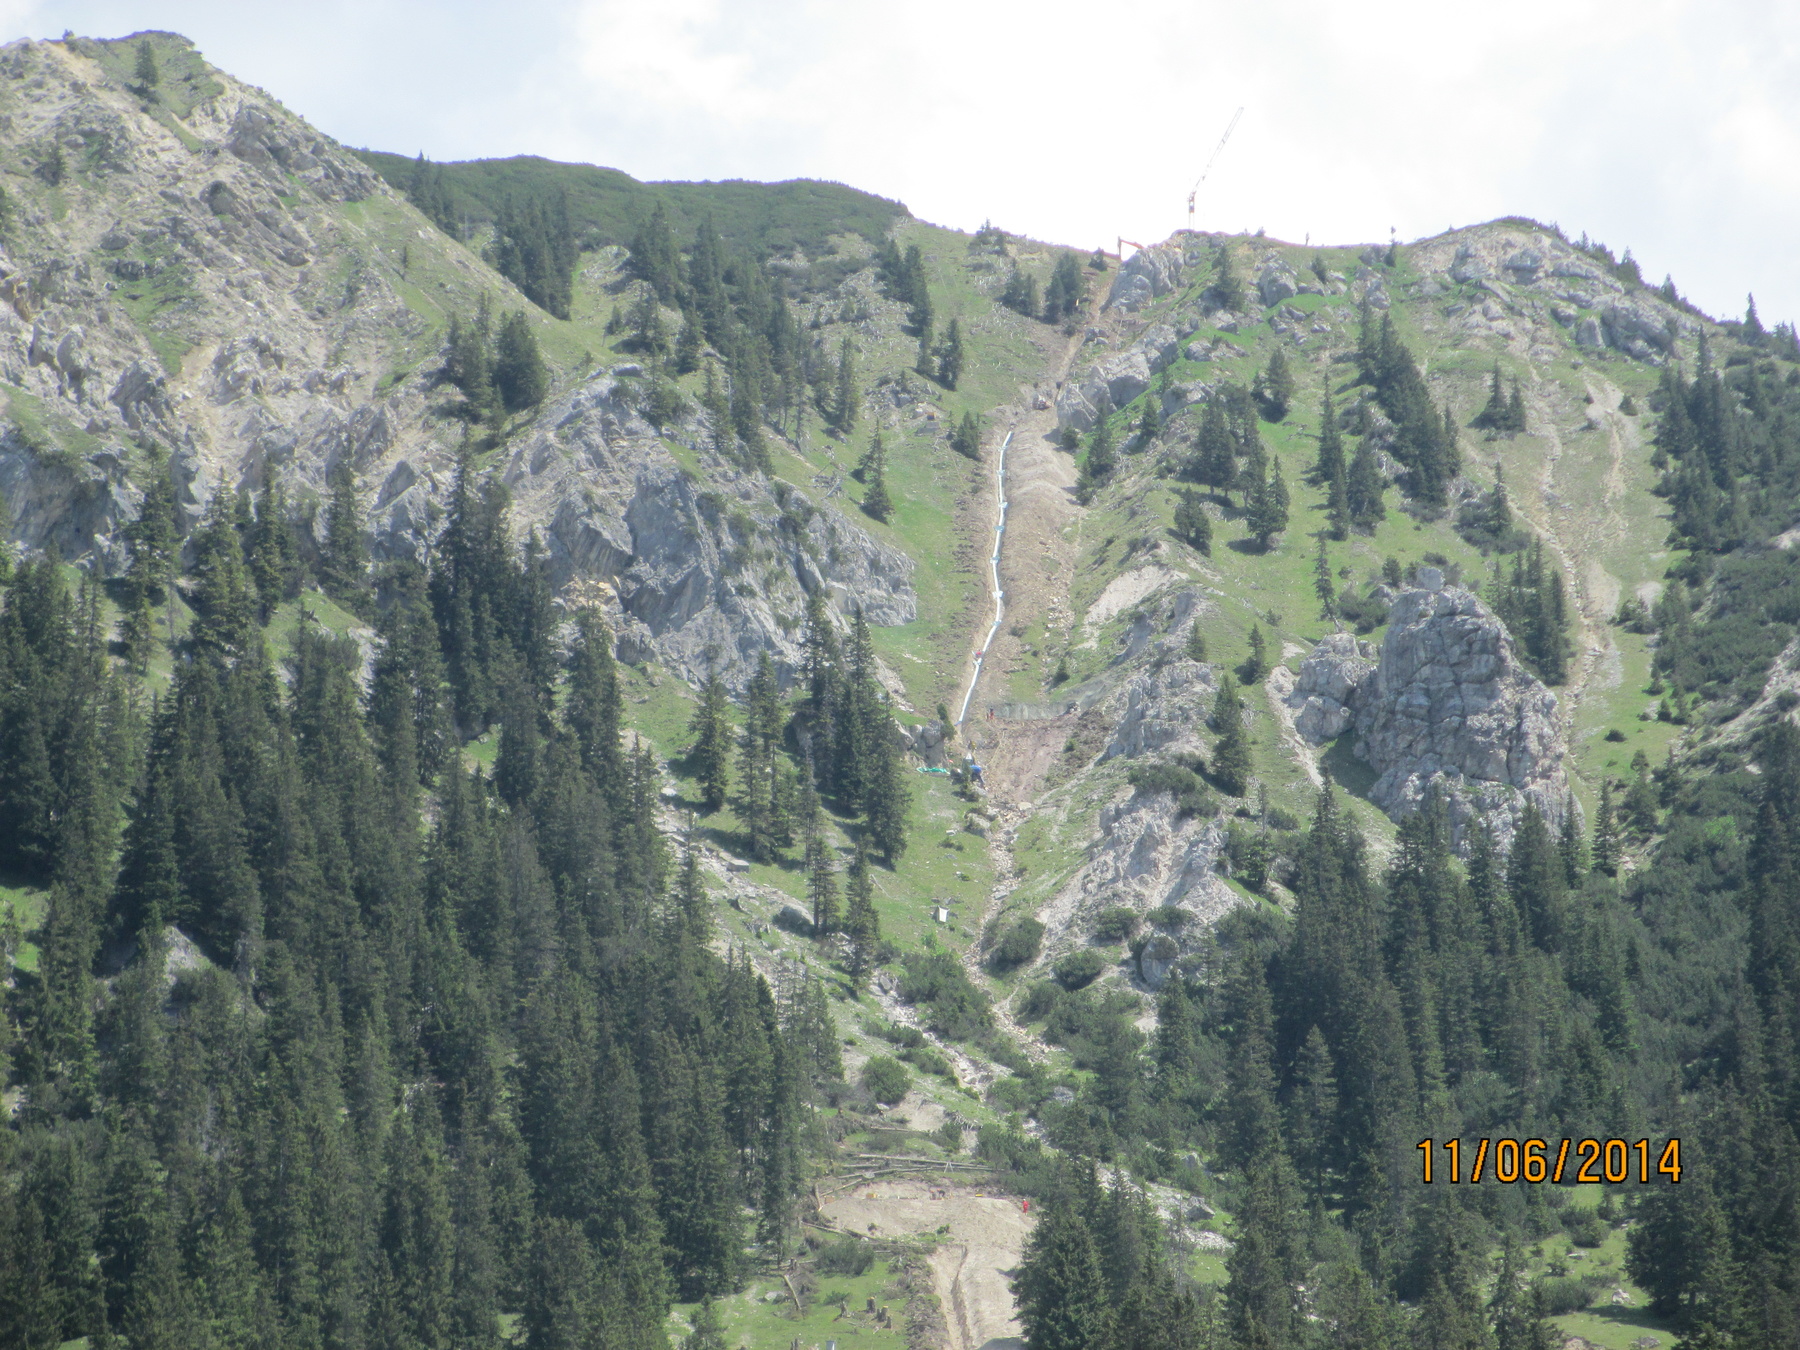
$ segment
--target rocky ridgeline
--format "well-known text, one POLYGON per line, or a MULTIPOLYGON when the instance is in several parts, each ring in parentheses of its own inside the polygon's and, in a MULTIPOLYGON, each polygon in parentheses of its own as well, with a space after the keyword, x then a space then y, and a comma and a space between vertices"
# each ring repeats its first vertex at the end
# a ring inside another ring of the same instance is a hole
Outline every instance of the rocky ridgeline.
MULTIPOLYGON (((264 94, 217 71, 150 104, 108 65, 102 45, 75 39, 0 47, 0 159, 20 171, 7 180, 17 217, 0 261, 0 376, 12 387, 0 447, 0 478, 15 543, 116 574, 129 562, 122 528, 135 518, 144 480, 165 452, 189 529, 217 495, 278 480, 302 520, 322 535, 324 512, 312 512, 338 463, 355 470, 377 560, 424 556, 441 522, 464 424, 444 415, 440 340, 449 314, 472 315, 481 296, 544 320, 503 277, 437 230, 356 159, 264 94), (69 171, 54 189, 36 173, 58 146, 69 171)), ((503 473, 514 495, 513 528, 545 538, 558 587, 608 601, 630 657, 658 656, 692 677, 713 668, 740 684, 764 649, 791 670, 806 592, 824 589, 843 615, 860 605, 873 624, 905 623, 915 616, 910 559, 799 491, 716 460, 699 413, 663 431, 702 464, 703 477, 685 472, 637 409, 635 367, 594 373, 513 434, 503 473)))
MULTIPOLYGON (((1422 276, 1404 288, 1405 299, 1443 302, 1445 314, 1469 336, 1515 342, 1549 357, 1557 351, 1551 335, 1581 350, 1611 349, 1652 365, 1667 359, 1679 337, 1692 337, 1700 321, 1654 290, 1629 284, 1598 259, 1548 232, 1509 222, 1498 222, 1448 233, 1404 248, 1410 263, 1422 276)), ((1341 345, 1355 339, 1354 326, 1324 311, 1308 312, 1290 303, 1301 295, 1342 296, 1382 313, 1394 304, 1384 247, 1364 248, 1354 267, 1319 278, 1309 270, 1296 270, 1291 257, 1269 244, 1255 253, 1247 291, 1250 313, 1236 314, 1220 309, 1214 291, 1205 289, 1174 313, 1160 313, 1127 347, 1099 356, 1055 396, 1059 425, 1090 431, 1102 399, 1118 409, 1146 392, 1156 375, 1181 357, 1201 363, 1244 352, 1225 335, 1266 320, 1275 334, 1302 349, 1320 340, 1341 345), (1189 341, 1203 327, 1217 331, 1189 341)), ((1109 311, 1133 315, 1211 275, 1213 246, 1205 236, 1182 235, 1132 254, 1116 272, 1105 306, 1109 311)), ((1205 382, 1185 381, 1162 391, 1164 416, 1205 398, 1212 390, 1205 382)))
POLYGON ((1295 711, 1296 731, 1316 744, 1353 731, 1356 754, 1379 775, 1367 795, 1395 820, 1415 812, 1433 790, 1443 793, 1460 844, 1471 821, 1481 820, 1505 848, 1528 801, 1557 829, 1570 803, 1556 696, 1523 666, 1503 625, 1471 591, 1445 586, 1437 569, 1423 568, 1419 586, 1401 591, 1393 605, 1378 660, 1350 634, 1334 634, 1323 639, 1305 662, 1288 703, 1295 711))

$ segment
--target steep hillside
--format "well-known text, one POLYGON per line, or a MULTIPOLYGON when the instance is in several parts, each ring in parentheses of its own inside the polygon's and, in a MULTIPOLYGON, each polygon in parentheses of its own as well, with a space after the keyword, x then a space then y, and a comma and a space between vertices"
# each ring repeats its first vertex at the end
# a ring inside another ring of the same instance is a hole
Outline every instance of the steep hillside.
POLYGON ((721 1344, 711 1318, 761 1350, 804 1338, 976 1348, 1014 1334, 1092 1346, 1541 1345, 1545 1314, 1609 1347, 1654 1332, 1778 1344, 1794 1307, 1795 1085, 1800 664, 1800 353, 1792 329, 1712 320, 1592 242, 1512 218, 1383 248, 1186 233, 1122 259, 917 221, 902 206, 831 184, 661 184, 530 158, 437 166, 338 146, 168 33, 0 48, 0 480, 10 552, 0 588, 0 944, 8 973, 0 1299, 36 1345, 78 1335, 157 1345, 200 1316, 219 1345, 721 1344), (1692 1170, 1682 1185, 1426 1188, 1418 1139, 1664 1137, 1683 1131, 1692 1170))

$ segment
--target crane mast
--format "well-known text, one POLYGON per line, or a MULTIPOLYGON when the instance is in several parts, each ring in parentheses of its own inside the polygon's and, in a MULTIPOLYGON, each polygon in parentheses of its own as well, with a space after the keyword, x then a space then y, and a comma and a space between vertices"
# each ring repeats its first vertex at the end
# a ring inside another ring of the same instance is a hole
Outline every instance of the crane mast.
POLYGON ((1187 198, 1187 210, 1188 216, 1187 227, 1190 232, 1194 229, 1195 221, 1196 199, 1199 188, 1203 185, 1214 164, 1231 136, 1243 114, 1244 108, 1240 106, 1235 112, 1187 198))

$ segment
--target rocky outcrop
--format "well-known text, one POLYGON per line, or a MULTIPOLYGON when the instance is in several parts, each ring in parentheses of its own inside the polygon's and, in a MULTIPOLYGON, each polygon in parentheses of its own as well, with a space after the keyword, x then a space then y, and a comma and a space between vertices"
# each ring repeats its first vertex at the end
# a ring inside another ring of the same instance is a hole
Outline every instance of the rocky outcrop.
MULTIPOLYGON (((0 375, 10 387, 0 439, 0 474, 14 542, 115 574, 129 563, 122 527, 135 518, 149 474, 170 473, 185 529, 198 523, 218 495, 280 483, 299 523, 322 533, 325 513, 314 509, 337 466, 354 471, 375 560, 424 559, 441 525, 466 424, 451 415, 441 373, 444 325, 486 303, 549 322, 471 250, 443 235, 353 156, 259 91, 216 71, 199 102, 147 105, 107 67, 105 47, 77 39, 0 47, 8 145, 86 147, 66 212, 53 213, 35 178, 7 188, 20 224, 0 255, 0 375)), ((537 532, 547 547, 557 588, 607 605, 626 659, 659 658, 691 677, 713 670, 740 684, 765 650, 791 670, 807 595, 824 593, 841 616, 859 607, 873 625, 908 623, 916 614, 909 559, 806 492, 717 458, 704 416, 693 410, 657 431, 641 416, 642 369, 627 364, 588 377, 511 431, 498 471, 511 493, 515 535, 537 532)), ((589 266, 588 280, 617 281, 623 255, 611 252, 589 266)))
POLYGON ((1353 725, 1355 718, 1354 698, 1358 689, 1377 668, 1370 645, 1344 632, 1324 637, 1304 663, 1287 703, 1294 711, 1295 730, 1314 745, 1337 738, 1353 725))
POLYGON ((1654 290, 1628 285, 1600 262, 1549 231, 1485 226, 1449 234, 1415 247, 1414 260, 1431 283, 1439 277, 1456 284, 1483 288, 1496 297, 1547 301, 1559 322, 1572 329, 1576 344, 1587 349, 1612 349, 1653 365, 1669 359, 1677 337, 1693 335, 1698 325, 1693 315, 1661 298, 1654 290))
POLYGON ((1190 916, 1188 924, 1174 934, 1143 933, 1146 943, 1140 956, 1126 958, 1125 970, 1155 989, 1188 958, 1196 954, 1214 923, 1238 903, 1238 896, 1218 871, 1226 840, 1225 826, 1217 818, 1183 817, 1172 794, 1134 791, 1101 810, 1098 821, 1099 833, 1082 868, 1042 912, 1049 932, 1046 960, 1084 945, 1101 911, 1119 905, 1143 914, 1162 907, 1180 908, 1190 916))
POLYGON ((1136 399, 1150 387, 1153 377, 1175 361, 1179 353, 1179 341, 1175 329, 1165 324, 1154 324, 1144 330, 1129 348, 1097 360, 1082 379, 1069 381, 1058 395, 1056 403, 1059 425, 1085 432, 1093 427, 1103 400, 1116 410, 1136 399))
POLYGON ((1134 673, 1115 697, 1120 706, 1113 736, 1102 755, 1102 761, 1118 757, 1135 757, 1154 751, 1198 753, 1202 747, 1199 731, 1205 726, 1219 684, 1212 665, 1184 659, 1134 673))
POLYGON ((1298 277, 1293 268, 1283 259, 1277 255, 1266 260, 1261 267, 1256 278, 1256 289, 1264 307, 1272 307, 1292 298, 1299 293, 1298 277))
POLYGON ((1183 251, 1174 245, 1164 244, 1139 250, 1123 263, 1116 274, 1106 302, 1106 308, 1134 312, 1157 298, 1179 289, 1183 282, 1185 260, 1183 251))
POLYGON ((1354 729, 1356 753, 1378 773, 1368 796, 1395 820, 1416 811, 1432 791, 1445 796, 1459 844, 1471 820, 1483 821, 1505 847, 1527 802, 1558 827, 1570 802, 1555 695, 1522 666, 1504 627, 1472 592, 1444 585, 1436 569, 1424 568, 1420 586, 1402 591, 1394 602, 1378 663, 1370 664, 1364 645, 1342 634, 1325 639, 1306 662, 1289 704, 1296 709, 1296 730, 1316 742, 1354 729))
POLYGON ((703 680, 714 668, 734 686, 747 679, 761 653, 769 652, 784 676, 800 668, 800 617, 810 594, 822 593, 841 616, 860 608, 868 622, 881 626, 909 623, 917 614, 912 560, 787 483, 718 465, 704 484, 679 464, 666 443, 638 413, 629 383, 604 373, 547 407, 507 461, 502 476, 523 515, 549 521, 545 536, 555 585, 592 578, 607 582, 624 616, 642 625, 659 657, 691 680, 703 680))

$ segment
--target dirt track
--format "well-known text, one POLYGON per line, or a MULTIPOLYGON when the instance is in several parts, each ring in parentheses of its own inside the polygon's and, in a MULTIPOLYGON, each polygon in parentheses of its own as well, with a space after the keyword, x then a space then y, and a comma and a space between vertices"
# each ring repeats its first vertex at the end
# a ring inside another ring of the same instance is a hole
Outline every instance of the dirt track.
POLYGON ((948 1333, 945 1350, 1024 1350, 1008 1277, 1017 1267, 1033 1222, 1018 1198, 980 1194, 971 1188, 930 1186, 918 1181, 873 1182, 843 1196, 827 1199, 820 1212, 841 1230, 884 1236, 933 1233, 946 1224, 948 1228, 930 1262, 935 1290, 941 1302, 948 1333))

